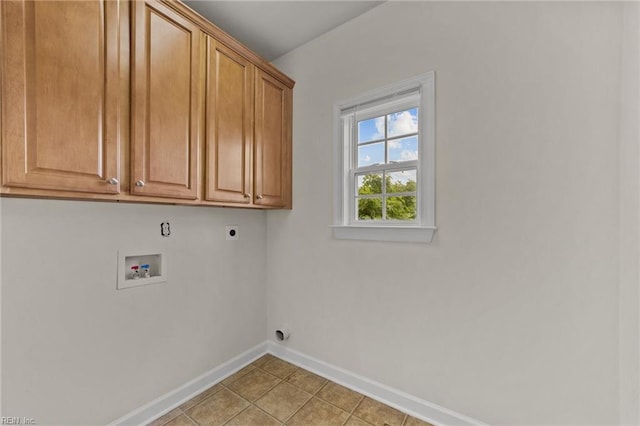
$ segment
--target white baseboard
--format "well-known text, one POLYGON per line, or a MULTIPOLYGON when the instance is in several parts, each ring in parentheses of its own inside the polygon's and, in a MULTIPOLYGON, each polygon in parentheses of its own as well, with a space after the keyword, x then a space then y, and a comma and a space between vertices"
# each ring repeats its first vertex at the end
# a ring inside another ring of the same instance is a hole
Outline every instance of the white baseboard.
POLYGON ((267 343, 265 342, 250 349, 228 361, 196 378, 176 389, 110 423, 109 426, 140 425, 144 425, 149 423, 155 419, 175 408, 249 364, 267 352, 267 343))
POLYGON ((329 364, 269 340, 254 347, 172 391, 112 422, 107 426, 145 425, 175 408, 249 364, 264 354, 269 353, 289 362, 397 409, 410 415, 438 426, 487 426, 485 423, 413 396, 338 367, 329 364))
POLYGON ((392 388, 351 372, 329 364, 274 342, 269 341, 266 347, 268 352, 280 358, 374 399, 419 419, 438 425, 447 426, 452 425, 469 426, 473 425, 482 426, 487 426, 485 423, 424 400, 420 399, 401 391, 392 388))

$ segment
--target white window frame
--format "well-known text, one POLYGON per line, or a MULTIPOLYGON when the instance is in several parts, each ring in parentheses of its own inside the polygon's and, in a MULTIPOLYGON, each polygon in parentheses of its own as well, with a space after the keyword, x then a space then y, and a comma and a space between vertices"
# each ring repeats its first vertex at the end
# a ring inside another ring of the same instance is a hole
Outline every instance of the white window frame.
POLYGON ((377 89, 338 103, 334 104, 334 216, 333 233, 335 238, 340 239, 375 240, 384 241, 431 242, 436 231, 435 218, 435 73, 431 71, 419 76, 377 89), (418 160, 398 163, 391 165, 373 165, 358 169, 376 172, 383 170, 416 168, 417 184, 417 204, 416 219, 411 221, 360 221, 355 218, 355 205, 356 193, 355 174, 357 155, 357 144, 354 126, 360 121, 394 112, 412 108, 418 106, 418 160), (347 111, 357 111, 352 114, 347 111))

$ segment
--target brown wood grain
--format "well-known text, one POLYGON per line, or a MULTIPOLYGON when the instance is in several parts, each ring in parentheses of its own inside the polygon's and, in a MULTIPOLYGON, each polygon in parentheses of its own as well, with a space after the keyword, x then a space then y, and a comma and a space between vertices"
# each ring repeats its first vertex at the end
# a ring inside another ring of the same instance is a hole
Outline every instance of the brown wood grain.
POLYGON ((292 80, 182 4, 172 0, 118 0, 64 1, 0 1, 0 69, 1 87, 0 152, 1 196, 7 196, 265 208, 291 208, 291 174, 292 80), (139 179, 145 186, 134 185, 139 179), (108 184, 113 177, 117 184, 108 184))
POLYGON ((255 204, 276 207, 290 208, 291 200, 291 134, 290 129, 292 116, 291 89, 272 76, 262 71, 257 71, 255 81, 255 155, 254 200, 255 204))
POLYGON ((247 204, 251 202, 251 182, 253 107, 253 66, 249 61, 208 36, 207 67, 206 138, 205 143, 207 160, 206 165, 206 200, 247 204))
POLYGON ((3 24, 1 73, 2 83, 2 183, 6 186, 115 194, 119 193, 119 185, 107 183, 112 178, 119 179, 118 141, 120 136, 119 119, 120 80, 119 1, 68 1, 22 2, 2 2, 0 9, 3 24))
POLYGON ((198 178, 199 124, 201 103, 200 46, 203 35, 198 27, 160 2, 150 0, 132 2, 133 33, 132 94, 132 154, 130 187, 132 194, 150 196, 196 199, 198 194, 198 178), (136 186, 137 181, 143 182, 145 186, 136 186))

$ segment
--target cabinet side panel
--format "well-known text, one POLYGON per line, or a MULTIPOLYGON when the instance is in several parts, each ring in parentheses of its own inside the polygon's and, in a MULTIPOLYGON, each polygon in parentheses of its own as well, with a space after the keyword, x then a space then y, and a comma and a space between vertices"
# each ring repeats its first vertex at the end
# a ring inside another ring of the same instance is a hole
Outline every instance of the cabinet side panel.
POLYGON ((25 156, 24 145, 26 137, 25 122, 26 115, 25 88, 25 78, 24 5, 17 2, 0 2, 2 36, 1 55, 0 55, 2 79, 0 88, 2 92, 2 182, 3 186, 13 183, 23 181, 25 176, 25 156))
POLYGON ((263 161, 266 174, 263 185, 263 195, 276 196, 281 196, 282 192, 282 183, 280 177, 282 168, 283 112, 284 101, 283 90, 267 81, 265 81, 264 90, 264 114, 263 127, 265 137, 262 161, 263 161))

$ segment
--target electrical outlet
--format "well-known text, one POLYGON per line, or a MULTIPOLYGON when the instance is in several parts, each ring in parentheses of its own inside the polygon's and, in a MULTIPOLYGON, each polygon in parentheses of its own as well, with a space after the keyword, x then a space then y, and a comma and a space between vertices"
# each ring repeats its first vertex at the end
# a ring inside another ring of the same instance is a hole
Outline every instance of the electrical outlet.
POLYGON ((235 225, 229 225, 227 226, 226 227, 226 240, 238 240, 239 238, 239 226, 235 225))

